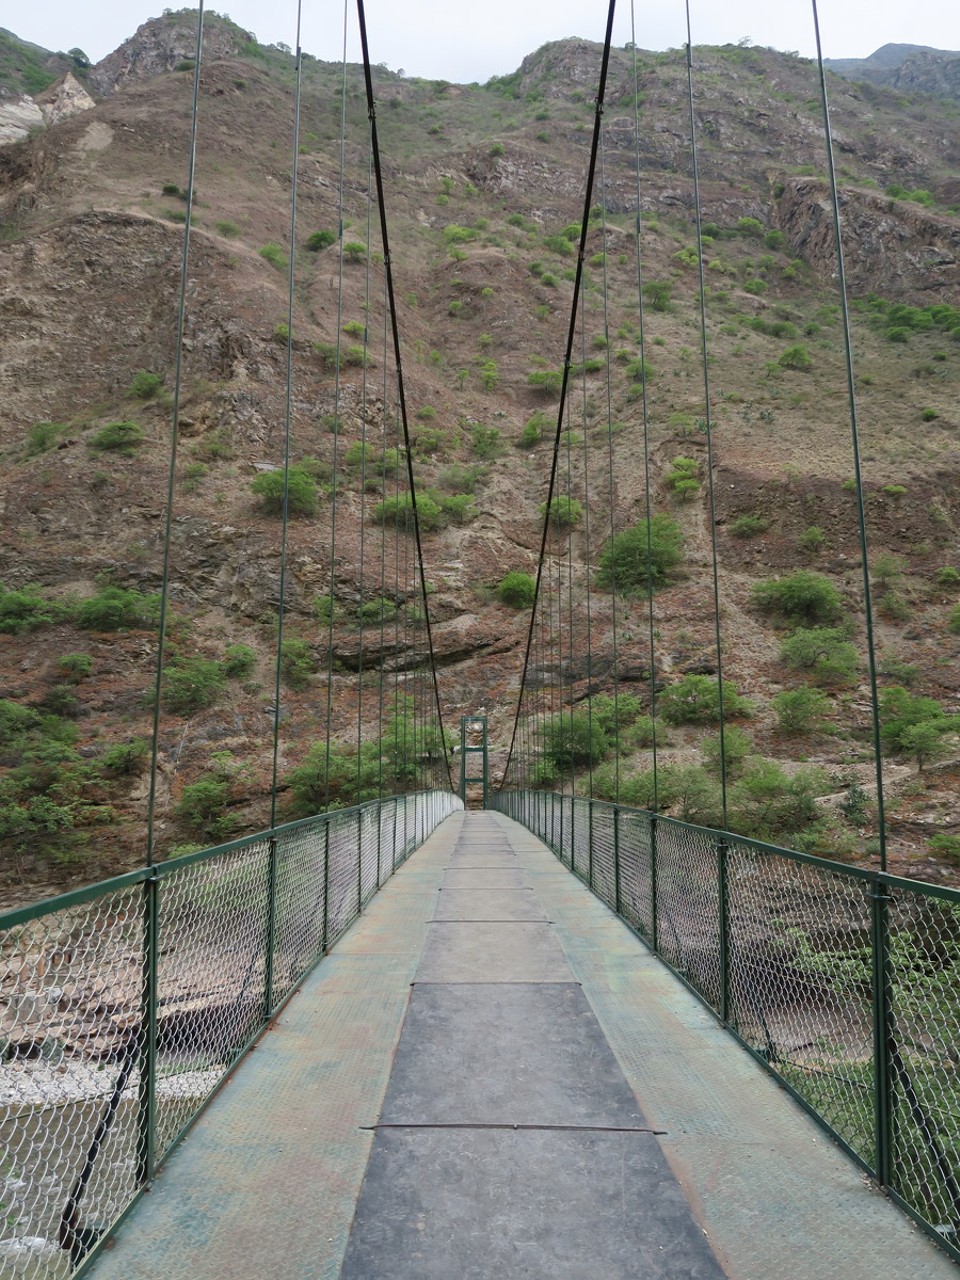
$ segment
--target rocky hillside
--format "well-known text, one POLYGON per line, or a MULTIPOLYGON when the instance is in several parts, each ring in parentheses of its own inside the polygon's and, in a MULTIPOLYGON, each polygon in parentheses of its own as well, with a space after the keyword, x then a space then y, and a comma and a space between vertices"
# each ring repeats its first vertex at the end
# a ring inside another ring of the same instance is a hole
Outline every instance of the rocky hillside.
MULTIPOLYGON (((142 857, 146 782, 140 742, 149 730, 152 598, 159 588, 193 74, 190 20, 174 13, 146 24, 118 51, 82 75, 92 104, 0 148, 0 583, 0 830, 10 897, 33 897, 70 879, 104 875, 142 857)), ((850 858, 872 856, 871 768, 845 367, 816 67, 789 54, 729 46, 694 51, 726 664, 754 713, 741 723, 754 755, 792 770, 799 756, 822 769, 811 849, 850 858), (831 639, 861 654, 844 670, 791 666, 788 621, 759 607, 755 587, 801 569, 825 575, 842 595, 831 639), (778 718, 776 695, 808 686, 825 694, 820 714, 797 737, 778 718), (838 808, 854 782, 868 792, 851 817, 838 808)), ((484 704, 502 768, 529 617, 497 597, 504 573, 534 571, 552 446, 600 48, 572 39, 533 52, 513 75, 473 87, 375 73, 417 484, 440 513, 423 537, 447 722, 484 704)), ((209 701, 169 708, 163 719, 160 843, 164 850, 266 826, 279 525, 250 486, 283 462, 293 64, 285 50, 262 47, 226 20, 211 23, 205 53, 185 337, 172 574, 175 662, 213 680, 209 701), (202 779, 220 786, 216 824, 182 803, 202 779)), ((959 596, 960 107, 946 100, 830 77, 870 534, 881 564, 879 633, 884 682, 951 714, 960 696, 959 596)), ((685 554, 656 602, 657 674, 665 686, 712 667, 696 244, 684 56, 616 50, 611 66, 601 167, 593 202, 567 492, 600 514, 573 534, 579 602, 592 592, 597 657, 610 656, 610 599, 594 583, 612 505, 619 528, 644 514, 637 244, 647 285, 644 344, 655 504, 679 526, 685 554), (696 484, 676 488, 676 457, 689 459, 696 484), (608 493, 609 441, 617 487, 608 493)), ((358 67, 347 76, 343 238, 338 237, 340 68, 305 58, 295 259, 293 450, 319 505, 290 528, 289 636, 301 644, 299 672, 284 695, 284 812, 295 812, 292 772, 325 731, 327 626, 333 609, 332 720, 345 754, 377 719, 355 675, 381 653, 392 672, 405 666, 403 636, 360 633, 358 620, 409 607, 372 559, 376 504, 385 498, 390 359, 384 347, 383 267, 369 192, 366 106, 358 67)), ((951 876, 960 827, 949 722, 925 756, 890 736, 891 837, 900 871, 951 876)), ((622 659, 642 704, 649 665, 641 600, 622 607, 622 659)), ((699 762, 703 728, 679 723, 665 749, 678 766, 699 762)), ((639 740, 623 770, 642 773, 648 757, 639 740)))
POLYGON ((825 64, 834 73, 852 80, 893 89, 907 93, 919 93, 960 100, 960 52, 906 44, 886 44, 865 59, 826 59, 825 64))

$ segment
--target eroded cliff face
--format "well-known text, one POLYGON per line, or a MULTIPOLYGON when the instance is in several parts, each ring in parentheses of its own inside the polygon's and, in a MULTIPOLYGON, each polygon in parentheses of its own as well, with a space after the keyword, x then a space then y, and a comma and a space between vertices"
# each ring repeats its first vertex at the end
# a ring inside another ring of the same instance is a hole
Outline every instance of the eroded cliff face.
MULTIPOLYGON (((960 288, 960 228, 955 218, 934 215, 920 205, 847 187, 841 192, 844 262, 848 286, 855 296, 874 292, 884 297, 897 297, 924 305, 941 300, 954 301, 960 288)), ((828 186, 820 179, 793 179, 786 182, 776 208, 779 225, 797 254, 826 281, 836 276, 836 253, 832 202, 828 186)))
MULTIPOLYGON (((90 73, 90 84, 99 95, 108 96, 130 83, 155 77, 178 69, 183 64, 192 62, 196 55, 196 20, 194 14, 185 13, 165 15, 142 24, 131 38, 95 66, 90 73)), ((203 56, 208 59, 217 59, 237 55, 254 37, 231 23, 217 18, 208 18, 204 23, 203 56)))

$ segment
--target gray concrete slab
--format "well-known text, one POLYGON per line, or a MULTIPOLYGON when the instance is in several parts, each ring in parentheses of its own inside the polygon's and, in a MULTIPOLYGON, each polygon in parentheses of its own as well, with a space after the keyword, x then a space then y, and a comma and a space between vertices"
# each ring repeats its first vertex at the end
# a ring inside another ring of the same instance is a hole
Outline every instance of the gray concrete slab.
POLYGON ((722 1280, 723 1274, 654 1138, 647 1134, 484 1130, 379 1130, 375 1141, 339 1280, 651 1280, 722 1280))
POLYGON ((495 868, 511 870, 516 869, 518 865, 516 856, 506 852, 488 851, 479 850, 468 852, 456 852, 451 855, 448 865, 448 869, 488 869, 495 868))
POLYGON ((434 921, 514 921, 539 922, 546 921, 547 917, 533 889, 489 889, 481 891, 443 888, 438 896, 434 921))
POLYGON ((415 978, 416 982, 465 983, 486 982, 569 982, 572 975, 552 928, 547 923, 462 922, 444 922, 431 925, 415 978))
POLYGON ((418 985, 414 988, 394 1062, 381 1119, 384 1124, 481 1123, 647 1127, 637 1102, 578 983, 563 984, 453 985, 418 985))
POLYGON ((445 890, 457 888, 468 889, 510 889, 531 887, 530 880, 521 871, 506 867, 500 868, 450 867, 442 877, 441 888, 445 890))

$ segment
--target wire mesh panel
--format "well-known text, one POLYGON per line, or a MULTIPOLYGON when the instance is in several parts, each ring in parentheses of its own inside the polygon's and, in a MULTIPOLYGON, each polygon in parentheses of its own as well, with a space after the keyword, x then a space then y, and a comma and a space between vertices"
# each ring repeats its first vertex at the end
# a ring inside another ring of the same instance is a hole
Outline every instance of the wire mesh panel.
POLYGON ((620 808, 618 823, 618 871, 620 911, 624 918, 647 939, 652 941, 654 933, 653 881, 653 839, 654 825, 649 814, 620 808))
POLYGON ((265 1010, 265 978, 268 928, 269 840, 259 840, 218 856, 165 869, 158 890, 157 1005, 157 1155, 159 1159, 197 1112, 262 1024, 265 1010))
POLYGON ((589 877, 591 860, 590 839, 590 822, 589 801, 580 799, 571 799, 569 805, 571 817, 570 826, 570 846, 571 864, 573 871, 587 881, 589 877))
POLYGON ((272 1002, 275 1008, 309 970, 323 952, 324 938, 325 900, 326 818, 279 832, 277 838, 272 1002))
POLYGON ((596 894, 609 906, 616 909, 615 842, 616 828, 616 810, 614 806, 597 802, 592 802, 592 886, 596 894))
POLYGON ((359 810, 358 824, 360 847, 360 869, 361 903, 366 904, 376 892, 378 887, 379 861, 379 846, 380 824, 377 806, 366 806, 359 810))
POLYGON ((144 884, 137 884, 0 931, 0 1037, 4 1058, 0 1100, 0 1273, 33 1278, 66 1275, 71 1268, 70 1249, 78 1255, 83 1234, 102 1229, 117 1219, 137 1186, 140 1072, 144 1056, 143 986, 144 884))
POLYGON ((561 796, 558 801, 559 815, 559 848, 561 859, 565 865, 572 869, 573 843, 573 798, 566 796, 561 796))
POLYGON ((717 852, 715 837, 700 830, 660 819, 657 830, 657 882, 656 887, 660 951, 669 962, 716 1011, 720 1008, 721 984, 719 953, 717 852))
POLYGON ((813 1107, 866 1163, 874 1166, 875 1152, 873 1015, 871 993, 871 914, 868 882, 811 864, 731 842, 727 856, 727 894, 729 933, 729 1020, 741 1036, 813 1107))
POLYGON ((343 935, 359 914, 359 854, 355 813, 342 811, 328 814, 329 827, 327 940, 326 944, 328 949, 343 935))
POLYGON ((382 885, 392 874, 394 862, 396 815, 396 800, 390 800, 379 805, 379 811, 378 884, 382 885))
POLYGON ((891 1105, 891 1185, 907 1204, 952 1244, 960 1244, 960 904, 896 888, 888 899, 889 1084, 891 1105))

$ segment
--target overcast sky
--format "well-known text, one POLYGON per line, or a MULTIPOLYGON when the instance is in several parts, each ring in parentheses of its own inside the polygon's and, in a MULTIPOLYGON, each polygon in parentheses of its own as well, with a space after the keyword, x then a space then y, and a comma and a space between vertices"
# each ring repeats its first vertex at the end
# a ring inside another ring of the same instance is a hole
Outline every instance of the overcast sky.
MULTIPOLYGON (((516 70, 524 56, 549 40, 572 36, 602 40, 608 4, 593 0, 483 0, 469 4, 459 0, 365 0, 371 59, 412 75, 462 82, 481 81, 516 70)), ((956 0, 917 0, 916 5, 897 0, 819 0, 819 16, 825 57, 865 57, 885 43, 909 43, 960 50, 960 2, 956 0)), ((9 9, 2 19, 19 36, 53 50, 81 47, 96 62, 121 44, 142 22, 161 13, 163 5, 140 0, 42 0, 22 11, 9 9)), ((693 43, 734 43, 745 36, 757 44, 815 55, 811 0, 690 0, 693 43)), ((225 0, 222 11, 265 43, 295 43, 296 0, 225 0)), ((685 43, 684 0, 660 0, 656 5, 635 0, 636 41, 641 48, 664 49, 685 43)), ((302 48, 318 57, 338 61, 342 55, 344 5, 304 0, 302 48)), ((630 0, 620 0, 614 41, 621 46, 630 38, 630 0)), ((350 32, 356 31, 356 4, 348 3, 350 32)), ((358 61, 358 41, 351 35, 347 55, 358 61)))

